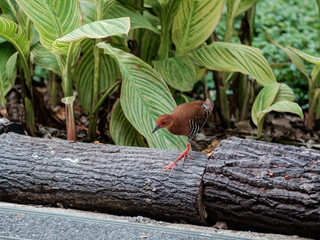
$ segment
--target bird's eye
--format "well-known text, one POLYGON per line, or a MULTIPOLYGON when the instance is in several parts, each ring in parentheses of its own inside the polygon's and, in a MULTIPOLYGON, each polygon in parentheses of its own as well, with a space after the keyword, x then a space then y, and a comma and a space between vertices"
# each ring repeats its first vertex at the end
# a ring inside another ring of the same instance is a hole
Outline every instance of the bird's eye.
POLYGON ((162 124, 165 124, 167 122, 164 120, 163 119, 162 124))

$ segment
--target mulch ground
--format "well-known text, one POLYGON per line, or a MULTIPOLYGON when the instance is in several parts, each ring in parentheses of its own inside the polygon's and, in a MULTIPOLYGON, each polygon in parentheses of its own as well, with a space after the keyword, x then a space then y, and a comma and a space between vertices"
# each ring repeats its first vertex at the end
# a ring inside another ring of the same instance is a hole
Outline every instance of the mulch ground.
MULTIPOLYGON (((263 136, 261 140, 265 141, 306 147, 320 150, 320 120, 312 131, 307 129, 300 118, 291 114, 282 114, 273 112, 267 115, 264 126, 263 136)), ((200 151, 205 153, 209 153, 218 146, 221 140, 229 138, 233 136, 250 139, 256 139, 257 130, 253 123, 249 120, 240 122, 232 122, 232 127, 228 129, 223 128, 220 123, 219 125, 212 116, 208 121, 205 126, 192 142, 192 149, 195 151, 200 151)), ((59 101, 57 106, 52 108, 49 103, 49 97, 46 89, 43 85, 42 87, 36 87, 36 94, 37 99, 35 108, 37 112, 37 116, 36 133, 38 137, 67 139, 65 127, 65 106, 59 101)), ((108 128, 110 119, 112 106, 116 99, 117 93, 110 96, 99 113, 100 120, 97 129, 97 140, 102 143, 110 144, 114 144, 108 128)), ((14 88, 7 96, 7 115, 10 121, 19 122, 24 122, 24 109, 20 95, 14 88)), ((78 141, 88 142, 87 135, 89 121, 89 117, 82 110, 79 100, 75 100, 74 107, 78 141)), ((3 108, 0 113, 5 113, 3 108)), ((63 97, 59 95, 59 100, 63 97)))

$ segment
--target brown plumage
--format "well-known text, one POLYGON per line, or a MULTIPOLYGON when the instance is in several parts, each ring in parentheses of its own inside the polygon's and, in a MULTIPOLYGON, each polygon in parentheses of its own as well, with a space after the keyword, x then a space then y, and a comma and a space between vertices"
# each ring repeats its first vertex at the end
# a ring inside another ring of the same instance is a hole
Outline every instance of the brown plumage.
POLYGON ((164 172, 172 167, 172 171, 176 163, 183 157, 183 164, 186 157, 187 156, 192 159, 188 154, 190 147, 190 142, 197 132, 202 128, 211 112, 213 108, 213 103, 208 99, 205 101, 200 101, 182 104, 178 106, 173 110, 171 114, 160 115, 156 121, 156 126, 153 131, 154 132, 161 128, 165 128, 169 130, 172 134, 177 135, 183 135, 188 136, 188 141, 187 146, 184 152, 171 164, 165 167, 164 168, 164 172))

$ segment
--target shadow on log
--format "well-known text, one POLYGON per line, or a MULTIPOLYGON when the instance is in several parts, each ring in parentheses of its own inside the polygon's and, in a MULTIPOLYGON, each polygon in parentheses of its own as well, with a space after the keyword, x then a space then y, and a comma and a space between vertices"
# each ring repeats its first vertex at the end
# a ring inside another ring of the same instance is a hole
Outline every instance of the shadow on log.
POLYGON ((180 152, 155 149, 92 144, 34 138, 19 135, 11 133, 0 135, 0 200, 12 202, 57 205, 74 208, 129 215, 145 215, 156 219, 205 224, 218 220, 226 221, 230 224, 239 224, 276 232, 312 237, 320 237, 320 152, 307 149, 235 138, 223 141, 209 162, 205 154, 193 152, 191 154, 196 160, 187 159, 184 166, 179 162, 173 172, 162 172, 162 167, 173 161, 180 152))

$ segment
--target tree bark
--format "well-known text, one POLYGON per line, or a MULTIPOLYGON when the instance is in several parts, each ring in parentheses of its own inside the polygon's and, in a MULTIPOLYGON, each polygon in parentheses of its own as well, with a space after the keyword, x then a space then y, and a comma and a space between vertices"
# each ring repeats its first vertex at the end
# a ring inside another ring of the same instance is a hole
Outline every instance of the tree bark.
POLYGON ((215 220, 226 221, 235 224, 240 223, 246 225, 288 234, 296 234, 304 236, 319 237, 320 233, 320 152, 308 149, 256 141, 233 138, 229 140, 222 141, 220 146, 214 154, 213 159, 209 162, 204 175, 204 201, 209 217, 215 220))
POLYGON ((34 138, 10 133, 0 135, 0 200, 23 203, 46 204, 83 209, 130 215, 142 215, 164 220, 184 221, 200 224, 211 223, 216 220, 225 221, 231 226, 237 224, 248 226, 253 230, 258 228, 270 231, 312 237, 320 237, 320 151, 236 138, 222 141, 212 158, 208 162, 206 154, 191 152, 194 160, 187 159, 184 166, 179 162, 173 172, 162 172, 162 167, 172 162, 181 153, 177 151, 168 151, 155 149, 93 144, 34 138))
POLYGON ((181 220, 194 223, 205 223, 205 214, 200 195, 203 174, 208 160, 204 154, 193 152, 192 155, 196 160, 187 159, 183 167, 179 161, 173 172, 163 172, 162 168, 170 163, 180 155, 180 151, 168 151, 156 149, 127 147, 121 146, 93 144, 59 140, 32 138, 11 133, 0 135, 0 200, 5 201, 24 203, 45 204, 90 210, 94 210, 118 214, 151 216, 156 219, 181 220))

